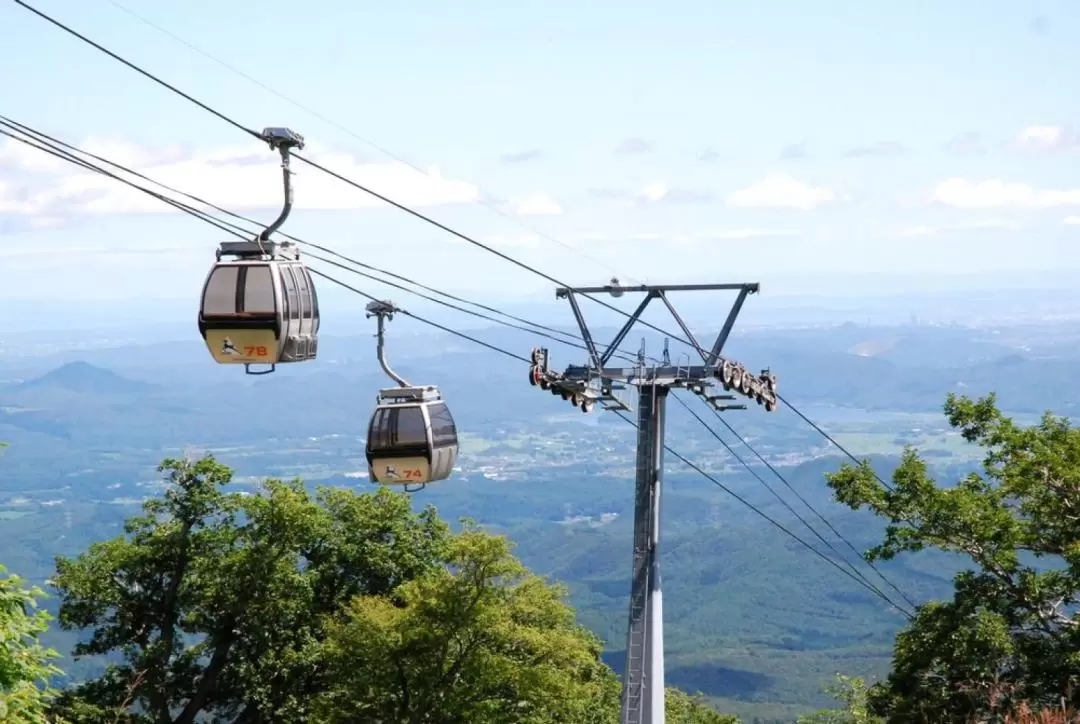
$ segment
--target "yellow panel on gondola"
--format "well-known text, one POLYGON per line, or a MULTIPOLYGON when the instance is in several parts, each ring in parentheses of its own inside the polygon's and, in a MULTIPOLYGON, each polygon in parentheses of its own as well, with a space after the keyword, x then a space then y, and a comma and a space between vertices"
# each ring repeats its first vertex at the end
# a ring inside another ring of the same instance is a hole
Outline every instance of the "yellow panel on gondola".
POLYGON ((375 482, 381 484, 399 484, 404 485, 429 482, 430 476, 430 465, 427 459, 423 456, 375 459, 370 463, 370 469, 375 482))
POLYGON ((278 341, 275 337, 273 330, 257 329, 207 329, 205 335, 206 344, 213 357, 220 364, 274 364, 278 362, 278 341))

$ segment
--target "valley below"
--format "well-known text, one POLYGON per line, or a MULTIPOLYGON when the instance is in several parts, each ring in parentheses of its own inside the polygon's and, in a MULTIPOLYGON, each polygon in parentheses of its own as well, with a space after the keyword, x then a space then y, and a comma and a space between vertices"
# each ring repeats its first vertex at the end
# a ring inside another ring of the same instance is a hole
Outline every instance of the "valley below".
MULTIPOLYGON (((263 477, 302 478, 309 484, 370 490, 363 445, 377 387, 386 386, 364 337, 325 340, 318 364, 257 379, 210 364, 200 343, 187 341, 64 350, 0 357, 0 440, 10 443, 0 460, 0 563, 45 587, 58 554, 71 555, 121 533, 123 522, 162 487, 155 468, 162 458, 209 453, 235 470, 234 486, 253 489, 263 477)), ((778 497, 782 498, 872 580, 882 581, 794 495, 795 490, 860 552, 880 541, 884 524, 867 512, 854 512, 834 502, 823 477, 848 459, 786 406, 771 414, 756 406, 723 414, 742 440, 732 436, 692 394, 679 394, 747 464, 740 462, 678 404, 669 404, 667 444, 803 541, 798 541, 671 456, 665 466, 662 547, 667 679, 671 684, 707 695, 722 710, 760 721, 785 721, 831 703, 820 689, 838 672, 874 679, 887 673, 894 636, 905 621, 895 609, 807 549, 807 544, 836 559, 778 497), (784 478, 761 463, 754 450, 784 478)), ((423 338, 399 353, 403 374, 440 384, 461 429, 461 466, 450 479, 414 495, 413 507, 432 505, 449 521, 467 517, 509 537, 527 566, 567 585, 581 621, 604 639, 608 663, 621 671, 628 603, 635 431, 613 415, 586 414, 526 383, 526 369, 439 338, 423 338)), ((949 429, 940 409, 947 392, 980 395, 995 389, 1004 408, 1030 422, 1046 408, 1068 415, 1080 387, 1071 373, 1080 354, 1075 334, 1059 335, 1054 347, 1039 326, 988 329, 931 327, 867 328, 846 325, 817 331, 758 331, 733 337, 729 353, 751 366, 771 364, 784 396, 855 456, 871 456, 880 475, 888 475, 907 444, 931 461, 939 480, 954 480, 978 464, 982 454, 949 429), (913 352, 937 348, 933 356, 913 352)), ((915 602, 948 595, 962 561, 921 553, 878 565, 894 584, 915 602)), ((485 337, 502 346, 528 349, 523 334, 492 330, 485 337)), ((74 679, 102 664, 65 658, 58 663, 74 679)), ((78 635, 53 628, 48 642, 66 654, 78 635)))

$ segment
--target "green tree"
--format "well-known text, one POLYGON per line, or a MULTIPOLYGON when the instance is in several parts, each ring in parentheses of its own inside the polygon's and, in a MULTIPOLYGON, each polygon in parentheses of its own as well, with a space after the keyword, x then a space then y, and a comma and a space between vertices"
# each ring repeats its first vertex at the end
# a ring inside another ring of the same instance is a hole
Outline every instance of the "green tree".
MULTIPOLYGON (((508 541, 469 526, 455 535, 430 507, 414 514, 408 496, 382 488, 366 495, 328 487, 311 496, 299 481, 266 480, 254 495, 226 491, 232 471, 209 456, 196 461, 166 459, 160 468, 168 480, 163 496, 145 502, 143 514, 126 521, 124 535, 94 544, 77 558, 58 558, 55 585, 61 595, 60 622, 66 629, 89 629, 89 639, 76 646, 74 656, 108 656, 114 663, 100 676, 72 687, 60 697, 54 710, 76 724, 188 724, 208 720, 245 724, 326 724, 332 721, 614 722, 617 718, 619 685, 612 671, 600 661, 600 642, 576 624, 561 587, 546 584, 511 555, 508 541)), ((676 694, 676 703, 691 713, 671 721, 692 724, 726 721, 706 716, 710 710, 676 694)))
POLYGON ((404 722, 430 724, 468 721, 477 724, 597 723, 617 721, 619 686, 614 673, 600 661, 601 644, 594 635, 576 624, 573 610, 563 600, 565 591, 532 574, 512 554, 506 539, 467 527, 448 548, 445 565, 401 586, 390 596, 361 596, 352 602, 345 618, 329 629, 328 660, 337 682, 319 701, 318 709, 329 724, 362 721, 404 722))
POLYGON ((59 620, 66 629, 91 628, 90 640, 75 647, 74 656, 109 655, 122 659, 101 676, 65 692, 58 709, 77 722, 110 721, 124 711, 121 721, 190 724, 203 717, 236 722, 307 722, 312 697, 327 686, 318 659, 323 622, 358 594, 383 594, 437 564, 450 532, 430 508, 414 515, 406 496, 383 490, 365 496, 338 489, 320 490, 314 500, 299 482, 266 481, 255 496, 223 491, 232 471, 209 456, 198 461, 165 460, 160 469, 169 475, 165 495, 144 503, 144 514, 126 522, 125 535, 95 545, 74 559, 58 558, 55 584, 62 597, 59 620))
POLYGON ((1080 620, 1068 609, 1077 602, 1080 578, 1080 433, 1065 419, 1047 413, 1036 426, 1020 426, 1000 412, 993 395, 975 400, 950 394, 944 407, 947 420, 968 442, 980 445, 985 451, 982 469, 945 488, 930 478, 926 463, 911 449, 906 450, 889 489, 879 483, 867 463, 827 476, 838 500, 855 509, 866 507, 888 521, 884 541, 868 553, 869 559, 889 559, 904 552, 933 548, 964 555, 974 566, 956 575, 952 600, 926 603, 918 608, 915 621, 896 638, 892 673, 870 691, 871 709, 891 722, 962 721, 1012 709, 1021 700, 1039 708, 1059 703, 1064 696, 1075 706, 1080 690, 1080 620))
POLYGON ((884 720, 870 713, 868 698, 868 687, 862 678, 837 674, 836 681, 825 687, 825 692, 845 705, 842 709, 821 710, 812 715, 805 716, 798 718, 798 724, 879 724, 884 720))
MULTIPOLYGON (((533 574, 513 556, 510 542, 467 525, 448 548, 445 565, 403 585, 390 596, 362 596, 351 602, 345 617, 328 627, 327 663, 336 682, 317 702, 317 709, 328 724, 362 721, 437 724, 466 721, 481 724, 603 724, 618 722, 620 685, 613 671, 600 660, 601 641, 576 623, 573 609, 565 602, 566 590, 533 574)), ((666 693, 666 716, 670 724, 736 724, 736 718, 715 712, 701 699, 669 687, 666 693)))
POLYGON ((49 685, 51 678, 62 673, 52 662, 58 655, 54 650, 44 647, 39 640, 40 634, 47 630, 48 622, 51 618, 46 611, 37 609, 38 600, 45 595, 38 587, 27 588, 19 576, 7 575, 4 567, 0 565, 0 722, 7 724, 40 724, 47 720, 47 708, 55 692, 49 685))
MULTIPOLYGON (((35 586, 27 588, 22 578, 16 575, 6 575, 6 568, 0 564, 0 721, 9 724, 39 724, 47 720, 47 708, 56 692, 50 685, 51 679, 63 672, 51 662, 59 656, 57 652, 42 645, 39 638, 47 629, 51 617, 48 612, 37 608, 39 600, 45 597, 44 591, 35 586)), ((9 443, 0 440, 0 457, 9 443)))
POLYGON ((665 694, 665 721, 671 724, 738 724, 738 719, 733 716, 720 713, 708 705, 704 698, 699 695, 692 696, 674 687, 667 687, 665 694))

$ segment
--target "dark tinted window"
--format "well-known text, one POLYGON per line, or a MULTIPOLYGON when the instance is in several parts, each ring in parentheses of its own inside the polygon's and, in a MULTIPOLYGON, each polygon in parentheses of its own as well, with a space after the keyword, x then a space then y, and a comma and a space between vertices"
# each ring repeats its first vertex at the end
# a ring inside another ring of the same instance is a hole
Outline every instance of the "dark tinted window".
POLYGON ((378 408, 369 427, 369 444, 372 450, 390 450, 402 447, 427 447, 427 431, 421 406, 378 408))
POLYGON ((389 438, 387 430, 387 423, 386 419, 388 410, 381 408, 377 408, 374 413, 370 423, 368 434, 368 447, 374 450, 386 448, 389 443, 389 438))
POLYGON ((457 433, 455 423, 449 410, 444 403, 434 403, 428 409, 431 423, 433 446, 448 446, 457 444, 457 433))
POLYGON ((212 315, 236 314, 236 308, 238 266, 218 266, 213 269, 205 289, 203 301, 203 314, 212 315))
POLYGON ((266 265, 248 265, 246 269, 244 304, 244 311, 252 313, 268 313, 272 314, 276 312, 274 288, 274 283, 270 267, 266 265))

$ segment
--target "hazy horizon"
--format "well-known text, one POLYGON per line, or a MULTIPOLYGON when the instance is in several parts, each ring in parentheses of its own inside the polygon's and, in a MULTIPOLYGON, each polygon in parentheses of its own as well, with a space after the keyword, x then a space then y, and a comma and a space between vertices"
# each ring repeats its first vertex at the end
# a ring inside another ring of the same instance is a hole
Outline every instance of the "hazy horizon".
MULTIPOLYGON (((760 294, 748 296, 735 328, 826 326, 849 322, 861 325, 960 324, 972 326, 1063 321, 1080 316, 1080 291, 1066 286, 1034 288, 990 286, 1001 280, 955 278, 934 288, 898 293, 879 284, 876 294, 857 295, 841 285, 831 294, 777 293, 777 285, 763 286, 760 294)), ((199 338, 194 324, 198 305, 197 293, 188 298, 133 301, 121 299, 67 300, 12 299, 4 302, 9 318, 0 334, 0 344, 6 339, 37 340, 63 332, 78 333, 79 337, 123 331, 144 334, 152 342, 199 338)), ((461 296, 528 320, 577 332, 569 303, 552 295, 542 299, 533 294, 508 297, 465 293, 461 296)), ((372 322, 364 317, 365 299, 319 279, 323 335, 368 334, 372 322)), ((393 289, 347 280, 356 286, 436 322, 461 330, 486 329, 495 323, 393 289)), ((676 309, 694 327, 720 326, 735 296, 732 292, 696 293, 671 294, 676 309)), ((590 326, 609 328, 623 323, 616 314, 586 300, 581 305, 590 326)), ((676 325, 658 302, 646 315, 647 321, 674 331, 676 325)), ((628 294, 618 301, 604 295, 596 296, 629 312, 635 307, 634 295, 628 294)), ((405 319, 394 326, 406 325, 408 329, 430 331, 430 327, 405 319)))

